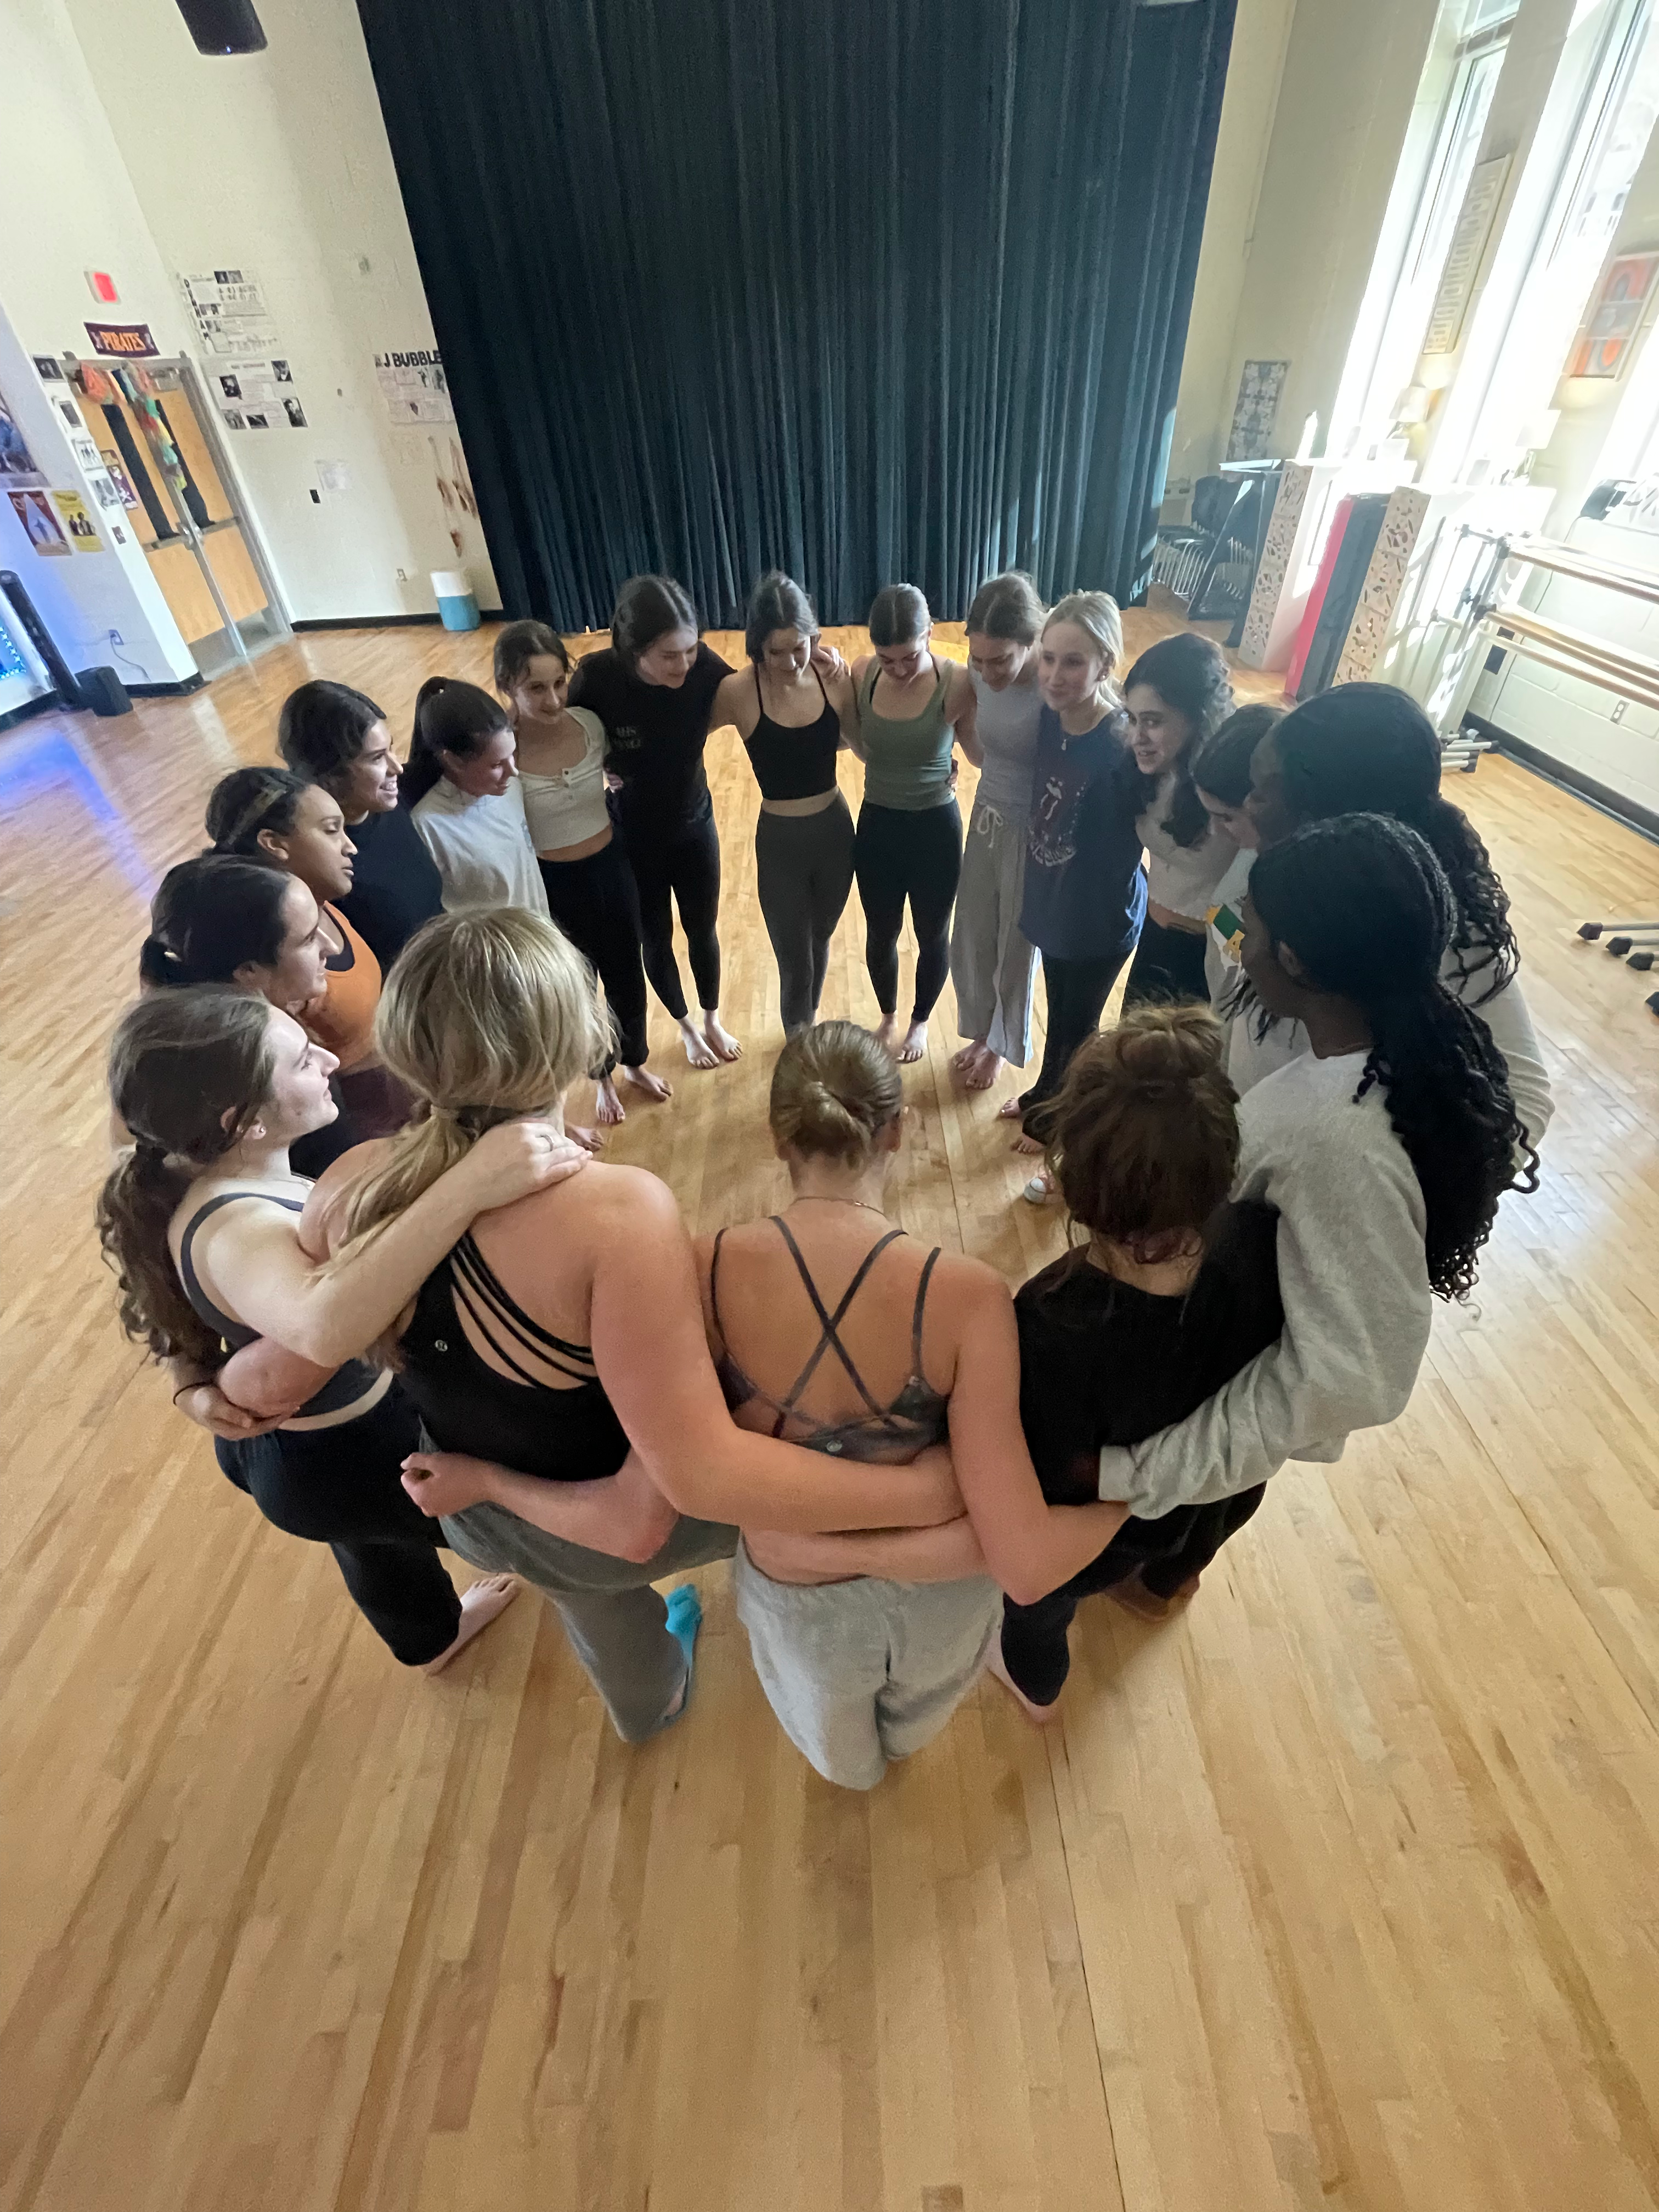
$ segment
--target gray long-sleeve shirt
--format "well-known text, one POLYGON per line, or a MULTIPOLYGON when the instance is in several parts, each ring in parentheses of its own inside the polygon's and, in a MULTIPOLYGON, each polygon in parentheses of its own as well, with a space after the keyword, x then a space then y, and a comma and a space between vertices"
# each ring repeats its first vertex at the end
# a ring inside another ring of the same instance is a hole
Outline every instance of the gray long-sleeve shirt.
POLYGON ((1334 1462, 1352 1431, 1394 1420, 1407 1403, 1429 1340, 1431 1296, 1425 1267, 1424 1200, 1410 1160, 1391 1125, 1381 1085, 1354 1099, 1366 1060, 1363 1053, 1321 1060, 1305 1053, 1255 1085, 1240 1105, 1241 1158, 1235 1196, 1267 1202, 1279 1209, 1278 1263, 1285 1322, 1282 1336, 1186 1420, 1133 1447, 1101 1451, 1099 1496, 1127 1502, 1143 1518, 1231 1495, 1267 1480, 1288 1458, 1334 1462))

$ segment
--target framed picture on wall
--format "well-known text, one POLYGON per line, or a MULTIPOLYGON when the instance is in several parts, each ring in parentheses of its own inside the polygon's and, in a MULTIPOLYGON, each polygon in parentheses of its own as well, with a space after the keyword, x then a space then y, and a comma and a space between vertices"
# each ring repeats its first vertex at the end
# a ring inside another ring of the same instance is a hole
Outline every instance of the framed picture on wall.
POLYGON ((1659 252, 1618 257, 1607 268, 1589 319, 1578 335, 1564 374, 1570 378, 1617 379, 1626 364, 1659 270, 1659 252))

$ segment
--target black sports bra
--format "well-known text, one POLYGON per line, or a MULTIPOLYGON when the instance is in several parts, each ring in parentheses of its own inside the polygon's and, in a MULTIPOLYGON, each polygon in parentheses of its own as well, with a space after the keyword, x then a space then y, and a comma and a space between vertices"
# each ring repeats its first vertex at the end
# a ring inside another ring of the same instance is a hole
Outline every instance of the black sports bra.
POLYGON ((758 667, 754 670, 758 716, 754 730, 744 741, 763 798, 769 800, 790 800, 820 796, 836 784, 836 757, 840 744, 840 721, 826 696, 822 714, 812 724, 796 727, 779 724, 766 714, 761 695, 758 667))
MULTIPOLYGON (((187 1299, 200 1318, 217 1332, 234 1352, 258 1340, 261 1333, 229 1316, 209 1297, 195 1269, 192 1255, 193 1237, 202 1223, 221 1208, 244 1198, 254 1198, 297 1214, 304 1212, 304 1201, 264 1191, 243 1189, 223 1193, 204 1203, 187 1223, 180 1237, 179 1273, 187 1299)), ((287 1419, 306 1418, 338 1411, 366 1395, 379 1376, 376 1366, 361 1358, 346 1360, 315 1394, 287 1419)))
POLYGON ((469 1231, 425 1281, 417 1295, 415 1314, 401 1339, 404 1387, 438 1449, 465 1452, 550 1480, 585 1480, 614 1474, 629 1453, 629 1441, 595 1371, 591 1347, 569 1343, 548 1332, 525 1313, 488 1266, 469 1231), (504 1374, 487 1363, 470 1341, 459 1316, 461 1308, 508 1372, 504 1374), (556 1388, 541 1380, 522 1363, 526 1356, 574 1378, 575 1388, 556 1388))
POLYGON ((928 1253, 917 1286, 912 1320, 911 1372, 897 1395, 885 1408, 876 1404, 839 1337, 839 1326, 881 1253, 905 1233, 902 1229, 891 1229, 867 1251, 833 1316, 826 1309, 796 1242, 782 1217, 770 1217, 790 1252, 822 1325, 819 1340, 790 1390, 781 1401, 765 1391, 739 1366, 726 1348, 718 1307, 718 1267, 724 1229, 716 1235, 710 1266, 710 1304, 721 1347, 716 1365, 729 1407, 757 1399, 775 1410, 772 1436, 781 1438, 790 1421, 805 1425, 804 1432, 792 1433, 785 1439, 806 1449, 867 1462, 892 1458, 896 1449, 915 1454, 946 1435, 948 1398, 927 1383, 922 1370, 922 1333, 926 1297, 940 1248, 928 1253), (798 1402, 826 1352, 833 1350, 869 1411, 840 1421, 822 1423, 799 1410, 798 1402))

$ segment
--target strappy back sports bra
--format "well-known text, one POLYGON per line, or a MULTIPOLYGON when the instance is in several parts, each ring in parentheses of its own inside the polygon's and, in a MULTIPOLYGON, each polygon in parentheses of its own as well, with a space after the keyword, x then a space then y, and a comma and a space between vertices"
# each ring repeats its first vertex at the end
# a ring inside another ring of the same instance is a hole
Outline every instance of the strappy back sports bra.
MULTIPOLYGON (((257 1340, 261 1333, 229 1316, 208 1297, 193 1264, 192 1249, 196 1231, 210 1215, 240 1199, 256 1198, 296 1214, 304 1212, 304 1201, 260 1190, 242 1189, 221 1194, 204 1203, 185 1225, 180 1238, 179 1272, 183 1288, 193 1310, 209 1327, 217 1331, 234 1352, 257 1340)), ((338 1411, 366 1395, 379 1378, 380 1370, 368 1360, 349 1358, 289 1419, 307 1418, 338 1411)))
POLYGON ((791 1434, 786 1440, 810 1449, 866 1462, 890 1458, 896 1449, 915 1453, 945 1438, 947 1425, 947 1397, 927 1385, 922 1370, 922 1333, 926 1297, 939 1247, 928 1253, 919 1280, 913 1310, 911 1365, 908 1379, 887 1407, 878 1407, 841 1340, 838 1328, 881 1253, 906 1232, 896 1227, 882 1236, 866 1255, 833 1316, 827 1310, 788 1224, 780 1216, 769 1217, 784 1240, 821 1323, 820 1339, 790 1390, 781 1401, 765 1391, 740 1367, 727 1349, 718 1307, 718 1267, 725 1230, 716 1235, 710 1266, 710 1302, 721 1348, 715 1365, 730 1408, 757 1399, 775 1412, 771 1436, 781 1438, 790 1421, 806 1425, 806 1433, 791 1434), (819 1422, 800 1410, 798 1403, 827 1352, 833 1351, 869 1410, 838 1422, 819 1422))
POLYGON ((417 1295, 415 1314, 401 1339, 404 1386, 438 1449, 465 1452, 550 1480, 585 1480, 614 1474, 628 1455, 629 1443, 595 1370, 592 1348, 561 1340, 530 1317, 500 1282, 469 1231, 425 1281, 417 1295), (461 1310, 508 1372, 490 1366, 469 1340, 461 1318, 461 1310), (574 1379, 574 1388, 551 1386, 525 1364, 528 1358, 574 1379))

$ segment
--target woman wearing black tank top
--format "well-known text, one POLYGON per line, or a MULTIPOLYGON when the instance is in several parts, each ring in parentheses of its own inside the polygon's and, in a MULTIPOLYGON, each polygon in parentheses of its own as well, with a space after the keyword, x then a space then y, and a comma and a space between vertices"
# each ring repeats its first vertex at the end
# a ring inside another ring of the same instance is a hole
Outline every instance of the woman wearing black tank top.
POLYGON ((414 1413, 388 1377, 351 1355, 390 1320, 430 1264, 477 1210, 520 1196, 557 1171, 568 1149, 544 1131, 514 1130, 435 1186, 390 1240, 325 1281, 299 1243, 298 1222, 310 1185, 289 1171, 289 1144, 332 1117, 331 1056, 307 1037, 296 1021, 251 992, 201 986, 146 996, 122 1018, 109 1058, 112 1105, 136 1143, 107 1178, 97 1207, 100 1241, 121 1281, 123 1326, 179 1370, 191 1395, 230 1346, 239 1347, 222 1375, 237 1403, 270 1427, 216 1442, 221 1468, 277 1528, 331 1546, 354 1600, 400 1662, 434 1668, 445 1663, 510 1601, 512 1586, 496 1578, 459 1597, 436 1557, 428 1528, 400 1489, 398 1463, 415 1442, 414 1413))
POLYGON ((757 886, 762 911, 779 969, 781 1015, 787 1036, 815 1022, 827 972, 830 943, 852 890, 854 826, 836 777, 836 755, 857 730, 857 712, 848 672, 820 672, 813 658, 820 631, 811 602, 793 579, 774 570, 757 584, 746 610, 745 643, 750 667, 726 677, 714 697, 711 724, 733 723, 745 744, 762 794, 756 839, 757 886))
MULTIPOLYGON (((653 1582, 732 1553, 737 1518, 765 1516, 793 1528, 934 1521, 957 1510, 948 1464, 880 1472, 847 1468, 733 1428, 708 1355, 689 1240, 668 1189, 643 1170, 593 1164, 568 1184, 565 1203, 528 1202, 483 1222, 434 1268, 387 1343, 434 1449, 411 1455, 405 1481, 423 1510, 442 1516, 446 1542, 479 1566, 522 1572, 551 1598, 621 1736, 636 1741, 672 1720, 684 1701, 698 1608, 693 1589, 666 1609, 653 1582)), ((386 1059, 429 1109, 428 1119, 386 1144, 346 1157, 318 1187, 308 1228, 347 1256, 392 1226, 442 1169, 465 1157, 482 1130, 530 1113, 556 1117, 562 1089, 594 1056, 596 1012, 585 964, 552 925, 520 909, 443 917, 410 945, 387 981, 378 1034, 386 1059)))
POLYGON ((738 1425, 799 1443, 843 1470, 898 1473, 920 1453, 947 1438, 968 1516, 955 1531, 913 1531, 936 1554, 963 1549, 967 1563, 918 1583, 902 1564, 905 1540, 885 1537, 896 1564, 867 1576, 855 1565, 792 1575, 781 1570, 764 1516, 748 1518, 733 1568, 733 1592, 761 1680, 786 1733, 825 1779, 864 1790, 939 1732, 978 1674, 1002 1616, 1000 1579, 1018 1595, 1038 1599, 1105 1547, 1124 1518, 1124 1508, 1102 1504, 1083 1516, 1047 1506, 1020 1439, 1013 1310, 1003 1280, 982 1261, 913 1245, 884 1214, 884 1182, 900 1144, 903 1096, 898 1066, 869 1031, 839 1020, 817 1026, 787 1043, 775 1070, 769 1116, 774 1143, 790 1175, 793 1200, 783 1214, 724 1232, 702 1247, 707 1324, 727 1399, 738 1425))

